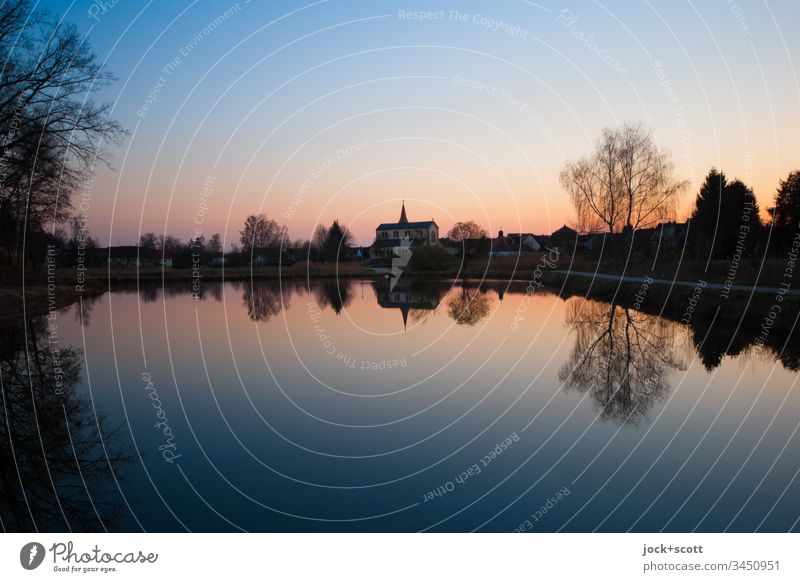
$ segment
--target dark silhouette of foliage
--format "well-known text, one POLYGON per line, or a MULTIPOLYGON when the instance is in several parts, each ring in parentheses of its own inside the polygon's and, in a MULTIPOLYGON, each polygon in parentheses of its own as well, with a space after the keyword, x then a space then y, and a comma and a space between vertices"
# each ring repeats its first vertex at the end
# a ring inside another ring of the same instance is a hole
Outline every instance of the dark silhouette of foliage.
POLYGON ((781 181, 776 194, 774 206, 768 210, 771 217, 773 226, 772 239, 773 250, 781 254, 788 252, 792 245, 792 240, 800 230, 800 171, 795 170, 786 179, 781 181))
POLYGON ((724 173, 712 168, 700 189, 695 202, 690 229, 692 245, 700 259, 720 259, 729 258, 738 252, 744 257, 754 254, 761 235, 762 226, 758 204, 752 190, 739 180, 728 182, 724 173))
POLYGON ((70 217, 73 197, 81 190, 98 162, 110 165, 110 155, 100 145, 119 141, 125 133, 121 126, 110 117, 111 105, 94 103, 92 96, 114 78, 101 67, 82 34, 76 28, 42 12, 29 0, 13 0, 0 5, 0 57, 4 65, 0 69, 0 134, 3 138, 0 160, 0 243, 4 246, 13 265, 20 266, 28 259, 22 253, 29 235, 57 225, 70 217))
POLYGON ((349 248, 353 240, 352 234, 347 227, 340 224, 338 220, 334 220, 330 228, 326 229, 324 241, 322 248, 322 256, 324 261, 340 261, 347 258, 349 248))
POLYGON ((121 440, 119 430, 111 430, 103 417, 97 414, 90 398, 81 394, 78 389, 82 359, 81 353, 70 347, 58 350, 58 360, 54 358, 53 346, 48 342, 46 317, 4 330, 0 337, 0 379, 2 383, 2 400, 0 408, 0 523, 5 531, 99 531, 113 529, 119 518, 123 503, 114 483, 114 472, 135 459, 121 440))

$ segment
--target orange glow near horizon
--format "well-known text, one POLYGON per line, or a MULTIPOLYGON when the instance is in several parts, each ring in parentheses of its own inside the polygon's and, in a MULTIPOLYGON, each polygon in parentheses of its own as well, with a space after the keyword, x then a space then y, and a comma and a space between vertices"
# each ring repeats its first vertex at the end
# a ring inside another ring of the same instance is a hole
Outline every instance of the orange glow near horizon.
MULTIPOLYGON (((197 227, 207 236, 219 231, 233 244, 247 214, 261 212, 287 226, 292 239, 309 239, 316 225, 338 219, 351 227, 357 244, 371 244, 376 224, 397 219, 401 199, 406 199, 411 219, 435 219, 444 234, 458 220, 475 220, 494 236, 498 230, 546 233, 574 221, 574 213, 557 177, 566 162, 587 155, 604 128, 637 121, 651 128, 658 145, 672 153, 676 178, 690 181, 676 218, 685 220, 704 175, 714 166, 752 186, 765 218, 779 182, 800 165, 800 96, 791 56, 800 53, 796 35, 783 36, 777 23, 795 21, 796 5, 747 12, 748 36, 734 16, 714 7, 599 5, 589 3, 570 9, 581 18, 569 25, 559 12, 520 2, 490 8, 498 19, 518 25, 526 38, 508 36, 456 21, 414 22, 398 16, 405 5, 390 2, 377 16, 364 4, 346 2, 339 7, 314 6, 266 31, 262 24, 284 14, 279 3, 244 7, 187 56, 177 50, 215 15, 211 8, 199 8, 165 32, 152 21, 138 21, 125 34, 109 20, 91 31, 92 46, 123 81, 108 88, 115 115, 133 133, 114 153, 115 170, 97 169, 88 223, 94 237, 113 244, 131 244, 145 231, 166 232, 187 240, 197 227), (612 68, 576 35, 576 26, 623 66, 612 68), (166 76, 146 112, 141 108, 162 71, 178 55, 181 64, 166 76), (204 182, 211 176, 214 190, 200 225, 196 223, 204 182), (153 39, 152 51, 142 55, 143 39, 153 39)), ((136 10, 119 4, 112 15, 122 23, 134 22, 136 10)))
MULTIPOLYGON (((248 178, 238 185, 234 177, 215 176, 213 182, 214 193, 204 210, 201 205, 202 185, 201 180, 180 180, 172 192, 172 184, 154 180, 151 184, 144 211, 130 208, 135 197, 135 178, 120 189, 117 211, 111 236, 94 227, 93 231, 100 239, 128 245, 138 238, 138 218, 141 213, 142 231, 165 232, 188 240, 197 225, 208 238, 213 233, 227 233, 227 243, 238 243, 238 232, 246 215, 261 212, 287 226, 292 240, 310 238, 317 224, 329 224, 335 219, 349 226, 357 244, 368 245, 374 240, 374 229, 379 223, 397 221, 402 200, 406 201, 409 221, 436 219, 443 237, 456 221, 475 220, 493 237, 498 231, 548 234, 563 224, 574 225, 574 211, 557 178, 557 168, 526 172, 510 170, 499 176, 489 168, 463 168, 455 172, 444 172, 436 168, 401 167, 365 172, 356 167, 348 169, 359 173, 352 179, 343 172, 334 179, 307 188, 295 187, 288 178, 267 193, 248 178)), ((722 168, 730 179, 739 178, 752 186, 760 205, 762 219, 768 220, 766 209, 772 205, 779 181, 796 167, 787 162, 780 171, 767 169, 777 158, 755 168, 753 159, 743 158, 738 162, 708 163, 705 172, 713 166, 722 168)), ((690 215, 693 199, 705 174, 695 174, 680 201, 676 218, 683 221, 690 215)), ((95 201, 95 214, 110 212, 110 200, 95 201)), ((799 148, 795 155, 785 158, 800 160, 799 148)), ((466 159, 457 165, 469 166, 466 159)), ((97 180, 101 185, 109 176, 97 180)))

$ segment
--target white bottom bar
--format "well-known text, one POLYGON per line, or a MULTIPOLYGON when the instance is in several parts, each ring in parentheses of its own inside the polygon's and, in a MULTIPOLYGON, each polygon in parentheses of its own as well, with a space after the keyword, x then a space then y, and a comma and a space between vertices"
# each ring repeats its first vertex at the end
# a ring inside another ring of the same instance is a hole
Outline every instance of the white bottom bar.
POLYGON ((94 579, 116 580, 219 579, 230 581, 257 579, 280 580, 372 581, 379 580, 548 580, 649 580, 799 580, 798 545, 800 538, 792 534, 337 534, 6 534, 0 536, 0 572, 3 580, 94 579), (38 567, 28 572, 21 563, 38 559, 39 549, 32 552, 26 544, 37 541, 47 552, 38 567), (118 563, 133 558, 145 563, 118 563))

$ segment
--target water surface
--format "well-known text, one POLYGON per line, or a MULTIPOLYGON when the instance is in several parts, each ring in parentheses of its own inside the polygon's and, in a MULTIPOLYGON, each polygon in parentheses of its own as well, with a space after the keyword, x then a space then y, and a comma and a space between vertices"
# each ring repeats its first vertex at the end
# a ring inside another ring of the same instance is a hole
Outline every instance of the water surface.
POLYGON ((112 293, 3 330, 0 342, 3 388, 0 517, 6 531, 217 531, 757 531, 797 531, 800 512, 797 364, 796 341, 775 337, 771 346, 756 346, 735 329, 693 327, 628 306, 526 291, 524 286, 446 282, 421 284, 325 280, 308 283, 233 283, 205 285, 200 299, 181 287, 112 293))

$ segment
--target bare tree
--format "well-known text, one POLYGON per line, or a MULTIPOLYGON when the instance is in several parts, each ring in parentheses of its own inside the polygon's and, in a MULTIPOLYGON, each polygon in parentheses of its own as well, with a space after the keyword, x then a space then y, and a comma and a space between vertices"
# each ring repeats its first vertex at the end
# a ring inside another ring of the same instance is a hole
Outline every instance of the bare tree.
POLYGON ((22 253, 28 230, 38 231, 69 219, 72 199, 90 177, 96 162, 110 164, 110 155, 102 147, 103 142, 120 140, 125 133, 120 125, 110 118, 110 105, 98 105, 91 98, 92 94, 109 83, 113 77, 101 68, 90 48, 74 26, 67 25, 35 10, 30 0, 13 0, 0 5, 0 57, 4 64, 0 71, 0 225, 4 243, 14 265, 25 259, 22 253))
POLYGON ((472 220, 456 222, 448 233, 448 237, 455 242, 460 242, 472 239, 479 239, 487 236, 486 230, 472 220))
POLYGON ((139 241, 139 246, 142 252, 155 252, 158 247, 159 242, 156 234, 152 232, 148 232, 141 235, 139 241))
POLYGON ((286 227, 279 225, 276 221, 269 219, 263 214, 251 215, 246 218, 244 227, 240 232, 240 238, 243 249, 251 251, 255 248, 262 248, 288 246, 288 233, 286 227))
POLYGON ((569 194, 577 215, 579 228, 587 231, 602 230, 611 233, 650 227, 660 222, 674 217, 678 196, 685 188, 688 182, 675 180, 673 176, 673 166, 670 154, 658 148, 650 131, 640 124, 626 124, 618 128, 604 130, 591 156, 566 165, 561 171, 560 181, 569 194))
POLYGON ((221 235, 218 233, 214 233, 209 241, 208 247, 209 251, 215 255, 221 254, 223 250, 221 235))
POLYGON ((328 237, 328 232, 326 227, 319 223, 315 228, 310 243, 309 248, 308 259, 317 261, 321 260, 323 248, 328 237))
POLYGON ((169 257, 177 253, 182 249, 183 245, 180 239, 170 235, 161 234, 157 236, 156 250, 169 257))
POLYGON ((455 223, 448 233, 448 237, 455 242, 460 242, 462 246, 462 259, 465 265, 470 262, 472 257, 483 253, 488 250, 489 244, 486 230, 475 222, 471 220, 455 223))

